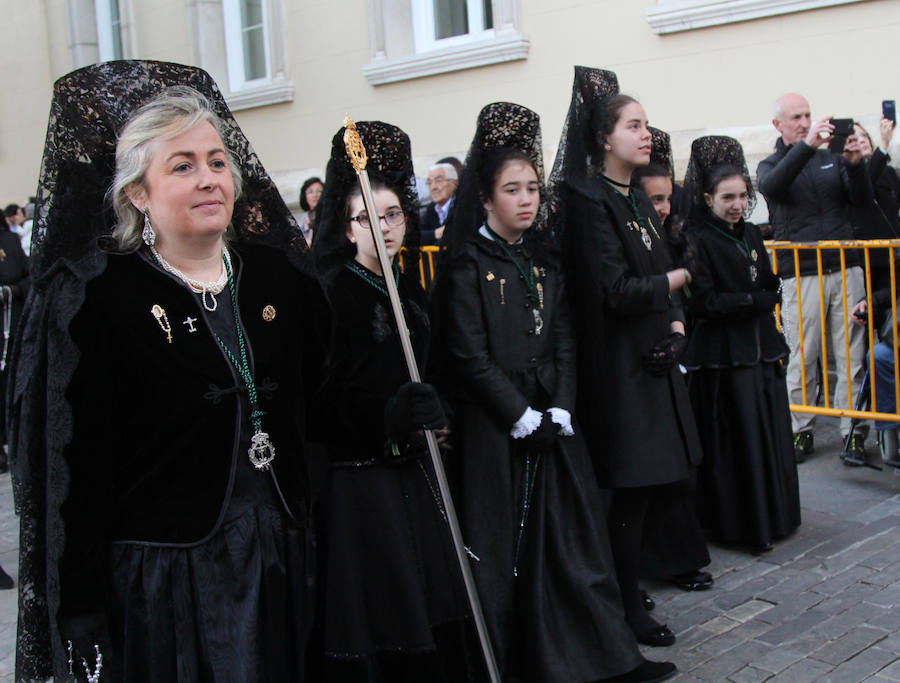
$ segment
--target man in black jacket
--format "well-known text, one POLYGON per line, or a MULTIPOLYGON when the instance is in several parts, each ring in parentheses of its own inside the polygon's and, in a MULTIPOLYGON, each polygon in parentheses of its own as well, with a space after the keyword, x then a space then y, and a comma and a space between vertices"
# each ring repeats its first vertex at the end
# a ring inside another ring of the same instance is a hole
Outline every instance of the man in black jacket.
POLYGON ((422 245, 429 245, 440 244, 445 226, 453 206, 458 180, 458 173, 452 164, 439 162, 430 168, 427 180, 427 186, 433 201, 423 210, 420 220, 420 239, 422 245))
MULTIPOLYGON (((853 239, 852 229, 845 216, 847 206, 863 206, 871 201, 872 192, 856 136, 849 136, 841 155, 827 149, 834 129, 829 117, 812 123, 808 101, 798 94, 788 94, 777 99, 773 124, 780 134, 775 152, 758 165, 758 186, 767 201, 775 239, 796 242, 853 239)), ((784 278, 783 301, 781 312, 784 332, 791 350, 787 381, 791 404, 815 404, 816 365, 822 351, 818 266, 815 250, 800 250, 799 255, 799 273, 795 272, 793 251, 783 250, 778 253, 778 273, 784 278), (805 383, 806 401, 802 398, 805 383)), ((847 408, 858 391, 862 373, 865 340, 863 329, 849 324, 846 312, 864 296, 864 277, 857 254, 846 251, 846 290, 842 287, 840 250, 823 250, 822 255, 822 278, 823 308, 830 330, 830 349, 834 356, 837 378, 833 407, 847 408), (849 336, 849 356, 845 350, 845 330, 849 336), (847 368, 851 379, 848 393, 847 368)), ((794 412, 792 416, 796 459, 801 463, 813 449, 814 415, 794 412)), ((869 425, 857 426, 848 448, 861 459, 864 454, 863 444, 869 425)), ((841 429, 845 436, 850 431, 849 419, 842 419, 841 429)))

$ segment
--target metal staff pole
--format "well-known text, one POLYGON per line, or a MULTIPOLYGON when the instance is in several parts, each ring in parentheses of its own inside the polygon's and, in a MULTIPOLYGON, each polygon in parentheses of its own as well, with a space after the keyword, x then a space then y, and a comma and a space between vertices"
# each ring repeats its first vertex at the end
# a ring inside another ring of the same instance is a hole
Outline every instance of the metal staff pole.
MULTIPOLYGON (((390 275, 392 267, 386 248, 367 172, 365 168, 367 161, 366 152, 353 120, 347 115, 344 122, 344 142, 348 156, 358 176, 364 203, 370 218, 369 222, 404 354, 411 380, 417 383, 421 380, 395 281, 390 275)), ((473 578, 457 517, 435 435, 432 430, 424 430, 431 460, 438 484, 455 551, 473 616, 491 683, 502 683, 493 652, 473 578)))

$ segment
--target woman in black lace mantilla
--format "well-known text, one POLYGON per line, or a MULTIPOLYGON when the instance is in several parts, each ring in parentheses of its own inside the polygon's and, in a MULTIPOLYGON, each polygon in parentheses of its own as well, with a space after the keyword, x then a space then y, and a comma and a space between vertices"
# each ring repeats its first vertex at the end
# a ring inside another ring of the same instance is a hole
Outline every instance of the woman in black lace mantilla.
POLYGON ((305 274, 305 245, 287 209, 207 74, 197 68, 154 62, 125 61, 97 65, 70 74, 56 82, 39 189, 34 251, 34 283, 13 365, 12 462, 21 533, 17 680, 281 680, 305 681, 305 646, 312 623, 312 559, 303 437, 306 381, 313 385, 324 354, 310 324, 310 309, 323 303, 316 280, 305 274))

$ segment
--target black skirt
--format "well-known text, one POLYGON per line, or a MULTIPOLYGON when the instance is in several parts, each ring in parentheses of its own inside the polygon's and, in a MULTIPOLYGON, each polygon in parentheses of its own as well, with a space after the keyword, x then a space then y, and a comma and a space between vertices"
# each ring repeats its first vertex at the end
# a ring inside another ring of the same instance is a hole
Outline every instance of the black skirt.
POLYGON ((722 542, 761 547, 789 534, 800 524, 800 507, 797 471, 793 451, 790 417, 786 387, 780 364, 763 362, 753 366, 728 369, 703 369, 689 373, 690 392, 705 457, 698 470, 702 520, 714 538, 722 542))
POLYGON ((605 503, 596 482, 577 423, 575 437, 558 437, 556 447, 544 453, 529 452, 520 441, 514 440, 478 405, 463 404, 458 413, 458 501, 465 540, 479 560, 471 564, 497 659, 505 678, 535 682, 562 681, 580 683, 620 675, 637 667, 642 660, 636 641, 625 623, 604 518, 605 503))
POLYGON ((244 681, 303 681, 309 628, 312 624, 314 555, 310 530, 293 526, 279 507, 266 503, 242 507, 239 515, 227 521, 207 540, 190 548, 131 543, 114 543, 111 550, 113 632, 123 634, 122 680, 155 682, 244 681))
POLYGON ((470 612, 461 575, 440 500, 434 473, 426 457, 394 465, 379 464, 352 468, 334 467, 328 474, 323 497, 325 531, 320 576, 322 601, 325 681, 465 681, 473 675, 468 669, 479 666, 478 653, 472 645, 470 612))

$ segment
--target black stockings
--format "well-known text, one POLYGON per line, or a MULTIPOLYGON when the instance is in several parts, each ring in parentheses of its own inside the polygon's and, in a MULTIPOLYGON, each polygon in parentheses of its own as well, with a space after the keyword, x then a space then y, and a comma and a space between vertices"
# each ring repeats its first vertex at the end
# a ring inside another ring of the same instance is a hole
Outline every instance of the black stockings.
POLYGON ((626 618, 633 630, 641 630, 655 623, 646 612, 642 603, 638 581, 638 576, 644 520, 651 499, 652 487, 637 487, 635 488, 614 489, 608 514, 608 528, 611 547, 626 618))

